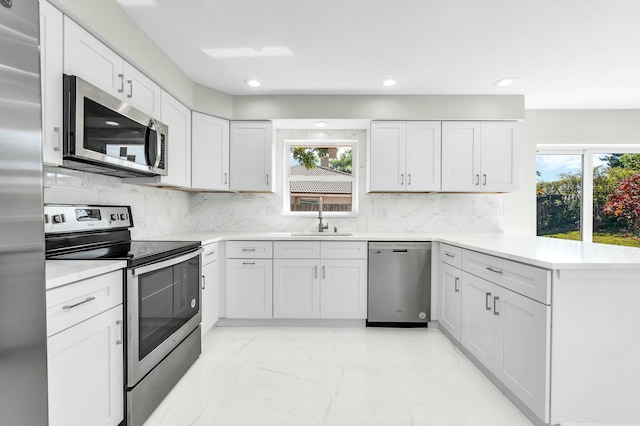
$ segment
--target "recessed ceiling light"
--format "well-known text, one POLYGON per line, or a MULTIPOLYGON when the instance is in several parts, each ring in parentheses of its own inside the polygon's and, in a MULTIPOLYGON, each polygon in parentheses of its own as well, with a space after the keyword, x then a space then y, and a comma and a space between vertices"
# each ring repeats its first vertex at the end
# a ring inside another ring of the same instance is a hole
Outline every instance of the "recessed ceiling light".
POLYGON ((323 121, 317 121, 315 124, 316 127, 323 128, 327 126, 327 122, 323 121))
POLYGON ((509 78, 505 78, 498 80, 492 84, 497 87, 506 87, 512 85, 518 79, 515 77, 507 77, 509 78))
POLYGON ((256 88, 261 86, 261 84, 258 80, 252 79, 247 79, 249 80, 245 80, 246 84, 251 87, 256 88))
POLYGON ((105 121, 105 124, 112 126, 119 126, 120 124, 118 122, 112 121, 105 121))
POLYGON ((383 86, 387 87, 391 87, 396 85, 396 80, 392 79, 387 79, 382 82, 383 86))

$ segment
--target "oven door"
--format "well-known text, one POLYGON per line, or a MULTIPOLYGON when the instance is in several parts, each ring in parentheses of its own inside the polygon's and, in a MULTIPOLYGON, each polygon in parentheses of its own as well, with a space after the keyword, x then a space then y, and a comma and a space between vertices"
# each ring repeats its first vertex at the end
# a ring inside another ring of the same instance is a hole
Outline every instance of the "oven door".
POLYGON ((201 292, 201 249, 164 261, 127 270, 126 294, 127 318, 127 387, 133 387, 196 328, 201 320, 200 304, 201 292))
POLYGON ((166 125, 105 92, 78 77, 64 75, 65 106, 65 134, 64 155, 78 160, 110 165, 116 168, 134 171, 148 175, 167 175, 166 148, 168 129, 166 125))

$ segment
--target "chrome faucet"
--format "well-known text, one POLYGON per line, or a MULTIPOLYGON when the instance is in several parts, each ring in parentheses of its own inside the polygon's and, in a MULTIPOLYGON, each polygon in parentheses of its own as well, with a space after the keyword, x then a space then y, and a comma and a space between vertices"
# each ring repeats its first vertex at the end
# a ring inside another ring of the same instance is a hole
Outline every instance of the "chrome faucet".
POLYGON ((323 224, 323 215, 322 217, 323 209, 323 197, 318 197, 319 212, 318 215, 319 223, 318 228, 318 232, 322 233, 324 230, 328 229, 328 222, 327 224, 323 224))

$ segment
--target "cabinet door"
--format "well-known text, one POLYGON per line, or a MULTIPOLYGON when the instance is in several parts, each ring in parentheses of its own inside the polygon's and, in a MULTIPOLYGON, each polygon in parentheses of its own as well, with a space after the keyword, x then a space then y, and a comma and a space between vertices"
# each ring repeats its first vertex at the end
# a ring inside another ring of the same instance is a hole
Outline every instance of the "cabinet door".
POLYGON ((511 122, 482 122, 482 129, 481 156, 481 166, 482 172, 481 187, 481 191, 498 192, 516 191, 518 186, 517 157, 517 135, 518 124, 511 122))
POLYGON ((168 175, 161 177, 161 183, 179 187, 189 188, 191 184, 191 111, 176 99, 164 91, 162 91, 161 100, 161 121, 165 123, 168 127, 168 152, 167 157, 168 175))
POLYGON ((253 122, 231 121, 230 126, 230 189, 236 191, 272 192, 274 177, 272 171, 273 143, 273 131, 271 122, 253 122))
POLYGON ((334 319, 366 319, 367 315, 367 260, 344 260, 333 259, 322 261, 321 272, 321 318, 334 319))
POLYGON ((42 108, 42 115, 43 163, 50 165, 62 165, 62 120, 63 90, 62 85, 63 63, 63 14, 45 0, 40 0, 40 49, 42 108))
POLYGON ((124 96, 123 100, 139 110, 148 114, 153 117, 161 117, 161 88, 149 78, 127 62, 124 62, 124 76, 125 80, 124 91, 124 96))
POLYGON ((370 191, 404 191, 406 182, 405 169, 406 129, 406 122, 399 121, 397 122, 372 122, 371 125, 369 166, 370 186, 370 191))
POLYGON ((480 122, 442 122, 442 191, 480 191, 480 122))
POLYGON ((218 265, 218 261, 214 261, 202 266, 202 288, 201 309, 202 313, 201 328, 202 335, 206 334, 213 326, 218 319, 218 281, 219 283, 218 276, 219 270, 218 265))
POLYGON ((319 260, 313 259, 274 259, 273 305, 273 318, 320 318, 320 297, 319 260))
POLYGON ((415 192, 434 191, 439 191, 441 188, 441 122, 437 121, 412 121, 406 123, 406 190, 415 192))
POLYGON ((500 381, 505 385, 541 419, 548 419, 550 363, 550 307, 503 288, 495 285, 494 294, 497 299, 495 315, 495 342, 493 372, 500 381))
POLYGON ((122 305, 114 308, 67 329, 47 339, 48 363, 49 426, 88 425, 117 426, 124 418, 124 396, 123 369, 124 355, 123 350, 122 305))
POLYGON ((461 277, 462 271, 442 262, 439 264, 440 270, 439 288, 440 306, 440 317, 439 322, 442 327, 452 335, 455 339, 459 341, 461 336, 460 330, 461 314, 461 277))
POLYGON ((196 189, 229 191, 229 121, 197 112, 192 112, 192 187, 196 189))
POLYGON ((226 318, 272 318, 272 260, 262 259, 227 259, 226 264, 227 271, 226 290, 226 318))
POLYGON ((494 321, 493 306, 495 294, 494 284, 463 271, 462 276, 462 290, 461 301, 462 307, 461 322, 461 343, 467 349, 483 364, 488 368, 492 369, 494 346, 494 321))
POLYGON ((69 75, 78 76, 105 91, 115 97, 122 99, 124 90, 124 62, 121 57, 65 15, 64 20, 64 72, 69 75))

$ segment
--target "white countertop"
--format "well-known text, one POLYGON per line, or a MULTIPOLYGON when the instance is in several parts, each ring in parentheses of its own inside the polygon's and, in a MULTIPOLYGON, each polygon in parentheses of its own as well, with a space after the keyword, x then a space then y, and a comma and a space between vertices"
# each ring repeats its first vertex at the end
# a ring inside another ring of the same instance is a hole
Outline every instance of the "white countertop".
POLYGON ((46 260, 46 290, 48 290, 77 281, 89 278, 125 268, 127 264, 125 260, 46 260))
POLYGON ((219 232, 190 232, 178 234, 164 235, 148 238, 154 240, 186 240, 199 241, 203 244, 229 240, 321 240, 382 241, 427 241, 442 242, 548 269, 640 269, 640 248, 635 248, 531 236, 490 233, 402 233, 396 232, 382 233, 354 233, 348 236, 330 236, 330 233, 315 236, 293 236, 288 232, 245 232, 239 233, 219 232))

